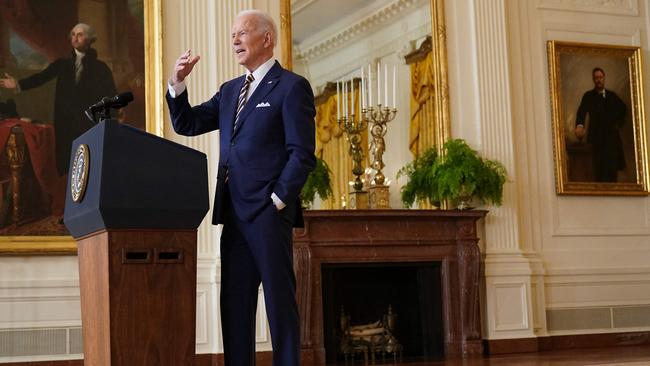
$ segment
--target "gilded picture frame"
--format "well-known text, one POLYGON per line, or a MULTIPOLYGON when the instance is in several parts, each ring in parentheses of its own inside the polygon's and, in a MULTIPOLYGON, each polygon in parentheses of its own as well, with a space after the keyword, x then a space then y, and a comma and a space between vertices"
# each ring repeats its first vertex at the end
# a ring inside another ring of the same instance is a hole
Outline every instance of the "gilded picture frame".
POLYGON ((547 45, 553 134, 556 189, 557 195, 643 196, 648 194, 648 168, 643 91, 641 49, 637 47, 552 41, 548 41, 547 45))
MULTIPOLYGON (((141 51, 144 65, 143 79, 131 81, 140 84, 133 86, 145 92, 142 96, 134 91, 136 100, 139 96, 144 104, 144 117, 141 112, 138 116, 129 119, 137 119, 140 128, 145 128, 147 132, 160 136, 163 136, 163 103, 164 83, 162 75, 162 32, 161 28, 162 16, 162 7, 161 0, 141 0, 127 3, 131 6, 141 7, 142 18, 137 23, 143 27, 141 36, 135 35, 137 41, 133 41, 133 35, 129 35, 131 42, 138 42, 136 37, 142 37, 144 44, 141 51)), ((70 235, 0 235, 0 255, 76 255, 76 243, 70 235)), ((110 31, 112 22, 126 22, 125 19, 112 19, 115 9, 102 9, 97 7, 93 8, 89 6, 83 9, 89 20, 84 20, 79 14, 80 22, 92 23, 94 19, 110 31), (109 19, 105 24, 102 19, 109 19)), ((118 91, 124 91, 124 86, 118 86, 118 91)), ((126 119, 130 118, 127 111, 126 119)), ((10 29, 4 25, 5 30, 10 29)), ((98 33, 98 38, 103 35, 98 33)), ((99 55, 100 61, 103 55, 99 55)))

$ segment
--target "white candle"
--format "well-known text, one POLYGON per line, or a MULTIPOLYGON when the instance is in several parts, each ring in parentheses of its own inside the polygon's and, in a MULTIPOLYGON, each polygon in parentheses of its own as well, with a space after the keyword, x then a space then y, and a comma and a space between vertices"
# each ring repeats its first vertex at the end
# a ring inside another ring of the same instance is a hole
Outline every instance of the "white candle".
POLYGON ((340 93, 340 81, 337 81, 337 95, 336 93, 337 101, 337 120, 339 120, 341 116, 340 109, 341 96, 340 93))
POLYGON ((396 106, 396 66, 394 66, 393 69, 393 107, 395 110, 396 106))
POLYGON ((347 84, 344 80, 343 85, 343 110, 345 114, 345 119, 348 119, 348 82, 347 84))
POLYGON ((372 83, 371 68, 371 64, 369 64, 368 67, 368 84, 367 86, 368 90, 369 104, 368 102, 369 107, 372 107, 372 93, 371 89, 372 83))
POLYGON ((363 90, 362 86, 363 82, 363 79, 362 79, 358 82, 357 87, 357 89, 359 94, 358 101, 358 110, 359 114, 358 115, 360 116, 359 121, 361 118, 361 114, 363 102, 363 90))
POLYGON ((341 93, 340 98, 341 114, 341 118, 345 117, 344 116, 344 85, 343 85, 341 80, 339 80, 340 87, 341 93))
POLYGON ((346 120, 349 119, 349 92, 348 88, 347 83, 348 82, 344 81, 345 94, 344 98, 345 106, 345 114, 346 120))
POLYGON ((380 64, 378 61, 377 66, 377 103, 380 104, 381 104, 381 95, 380 70, 380 64))
POLYGON ((359 80, 359 87, 358 85, 359 93, 359 120, 361 120, 361 111, 363 108, 363 79, 359 80))
POLYGON ((354 82, 354 78, 351 78, 350 80, 351 98, 351 113, 353 117, 355 114, 356 109, 355 106, 355 93, 354 82))
POLYGON ((366 107, 365 102, 365 90, 364 73, 364 69, 365 68, 361 67, 361 85, 360 89, 361 99, 361 103, 360 110, 366 107))
POLYGON ((385 71, 384 80, 385 84, 384 93, 384 102, 385 107, 388 107, 388 71, 387 64, 385 64, 385 71))

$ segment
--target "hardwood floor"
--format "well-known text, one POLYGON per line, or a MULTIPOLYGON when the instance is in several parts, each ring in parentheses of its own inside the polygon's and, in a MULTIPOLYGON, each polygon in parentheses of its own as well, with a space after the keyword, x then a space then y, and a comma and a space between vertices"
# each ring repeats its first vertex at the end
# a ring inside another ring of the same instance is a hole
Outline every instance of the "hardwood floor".
MULTIPOLYGON (((533 353, 503 355, 460 360, 413 362, 408 362, 396 364, 388 362, 382 365, 407 366, 650 366, 650 346, 628 346, 626 347, 564 350, 533 353)), ((348 365, 364 365, 361 360, 354 363, 348 363, 348 365)))
MULTIPOLYGON (((645 346, 629 346, 609 348, 576 349, 531 353, 514 354, 458 360, 415 362, 407 362, 396 364, 390 362, 382 363, 376 365, 406 366, 650 366, 650 346, 645 346)), ((2 366, 83 366, 83 360, 75 360, 73 361, 63 361, 15 363, 3 363, 2 366)), ((196 363, 201 364, 223 365, 221 360, 217 357, 209 358, 202 357, 199 359, 210 362, 196 363)), ((364 364, 358 360, 354 363, 348 363, 349 366, 359 366, 364 364)), ((270 359, 259 363, 271 365, 270 359)))

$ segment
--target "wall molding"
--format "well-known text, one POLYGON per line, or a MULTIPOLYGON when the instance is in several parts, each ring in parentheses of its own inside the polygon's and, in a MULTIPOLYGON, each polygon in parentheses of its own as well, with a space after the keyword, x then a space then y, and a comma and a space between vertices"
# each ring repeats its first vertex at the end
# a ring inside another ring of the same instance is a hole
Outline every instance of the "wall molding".
POLYGON ((585 268, 556 268, 546 269, 546 277, 569 276, 586 276, 597 275, 601 276, 608 275, 628 275, 639 274, 650 275, 650 267, 587 267, 585 268))
POLYGON ((196 303, 197 307, 196 314, 196 346, 209 345, 208 326, 209 326, 208 319, 209 319, 208 312, 209 297, 207 291, 203 291, 199 289, 197 289, 196 303))
POLYGON ((513 281, 509 282, 490 282, 490 288, 492 289, 495 312, 494 317, 494 332, 515 331, 525 331, 530 329, 527 301, 528 298, 527 283, 523 281, 513 281), (518 322, 508 322, 500 316, 506 316, 499 311, 500 308, 508 308, 509 317, 512 317, 515 310, 518 310, 518 322), (499 303, 500 299, 505 298, 511 299, 515 297, 519 298, 519 305, 517 308, 514 303, 499 303))
POLYGON ((545 310, 563 309, 642 306, 650 304, 650 267, 631 267, 627 268, 605 267, 592 267, 590 268, 579 268, 573 269, 569 268, 547 269, 543 284, 546 295, 545 310))
POLYGON ((537 7, 541 9, 567 11, 586 13, 597 13, 611 15, 618 15, 639 16, 639 7, 638 0, 540 0, 537 7))
POLYGON ((78 277, 73 279, 20 279, 0 281, 0 290, 4 291, 16 289, 47 289, 49 290, 53 288, 76 288, 78 293, 79 283, 78 277))

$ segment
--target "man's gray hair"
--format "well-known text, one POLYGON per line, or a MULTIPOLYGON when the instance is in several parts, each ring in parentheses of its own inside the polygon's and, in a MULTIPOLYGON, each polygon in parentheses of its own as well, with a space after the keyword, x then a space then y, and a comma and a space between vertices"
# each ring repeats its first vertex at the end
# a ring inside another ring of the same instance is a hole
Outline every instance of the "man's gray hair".
POLYGON ((89 25, 84 23, 79 23, 71 29, 71 33, 74 29, 78 28, 82 28, 85 34, 90 41, 90 43, 94 42, 97 38, 97 35, 95 29, 89 25))
POLYGON ((257 24, 258 29, 264 32, 271 32, 271 40, 273 48, 277 43, 277 27, 272 17, 268 14, 262 11, 255 9, 249 10, 244 10, 239 13, 236 17, 247 16, 253 16, 256 18, 257 24))

